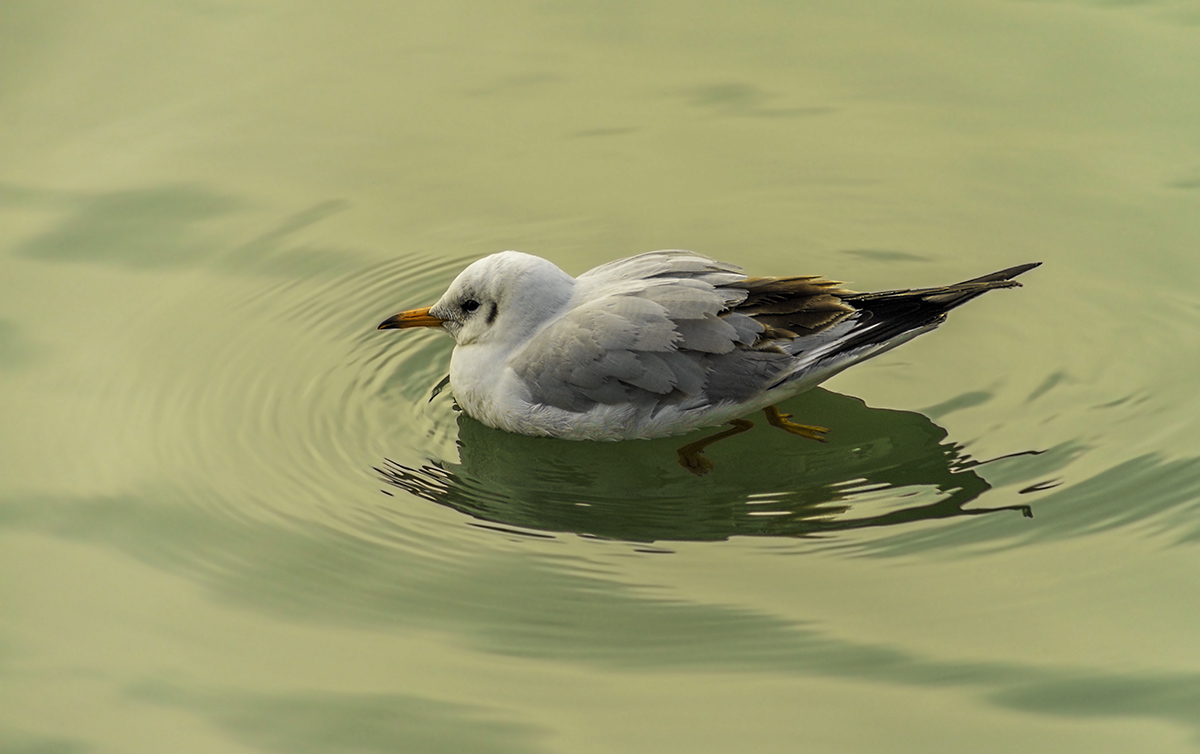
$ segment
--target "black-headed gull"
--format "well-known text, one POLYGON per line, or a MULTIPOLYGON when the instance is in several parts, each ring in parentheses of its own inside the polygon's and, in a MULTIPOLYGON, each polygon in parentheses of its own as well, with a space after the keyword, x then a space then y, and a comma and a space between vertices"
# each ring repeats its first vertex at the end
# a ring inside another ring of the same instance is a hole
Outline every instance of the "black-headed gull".
POLYGON ((856 294, 821 276, 747 277, 738 266, 679 249, 647 253, 605 264, 574 278, 548 260, 512 250, 494 254, 468 265, 433 306, 401 312, 379 324, 379 329, 431 327, 446 330, 457 342, 450 361, 450 382, 457 402, 467 414, 489 426, 516 433, 582 440, 620 440, 678 435, 703 427, 733 423, 733 428, 680 449, 680 463, 699 474, 712 467, 699 453, 712 441, 751 428, 743 416, 764 409, 771 424, 812 439, 822 439, 827 430, 791 422, 773 404, 815 386, 844 369, 938 327, 949 310, 989 290, 1020 285, 1011 279, 1039 265, 1032 262, 945 287, 856 294))

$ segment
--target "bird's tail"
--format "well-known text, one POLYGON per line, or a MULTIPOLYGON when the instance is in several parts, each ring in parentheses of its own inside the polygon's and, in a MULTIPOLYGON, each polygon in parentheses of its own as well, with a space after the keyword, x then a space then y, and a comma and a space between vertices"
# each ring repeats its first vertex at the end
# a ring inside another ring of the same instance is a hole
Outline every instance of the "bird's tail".
POLYGON ((858 310, 855 320, 856 327, 840 345, 848 351, 873 346, 891 347, 940 324, 948 311, 994 289, 1020 287, 1013 278, 1041 264, 1036 262, 1016 266, 976 278, 947 286, 921 289, 910 289, 853 294, 839 297, 858 310))
POLYGON ((920 302, 931 305, 943 313, 964 303, 990 290, 1001 288, 1020 287, 1020 283, 1012 279, 1038 266, 1042 262, 1034 262, 1020 265, 951 285, 924 289, 908 289, 854 294, 840 297, 855 306, 869 308, 872 303, 879 304, 884 302, 901 303, 911 303, 920 302))
POLYGON ((1013 278, 1041 264, 1030 263, 1012 267, 973 279, 942 287, 847 294, 839 292, 838 298, 856 310, 849 318, 830 329, 831 335, 836 330, 843 330, 821 346, 801 355, 794 370, 771 387, 775 387, 809 374, 820 373, 823 379, 855 363, 893 348, 937 327, 945 320, 948 311, 992 289, 1020 287, 1013 278))

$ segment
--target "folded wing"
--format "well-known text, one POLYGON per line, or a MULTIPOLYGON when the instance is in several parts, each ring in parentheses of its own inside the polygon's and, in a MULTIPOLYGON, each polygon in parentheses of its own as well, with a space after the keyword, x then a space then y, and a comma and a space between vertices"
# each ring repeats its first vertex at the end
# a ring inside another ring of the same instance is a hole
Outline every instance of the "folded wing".
POLYGON ((741 402, 816 372, 830 374, 937 326, 949 310, 991 289, 1018 285, 1010 279, 1037 265, 1022 265, 951 286, 864 294, 842 289, 837 282, 814 276, 782 278, 747 278, 738 267, 686 251, 674 250, 645 253, 595 268, 577 279, 577 304, 547 326, 508 362, 530 388, 532 401, 571 411, 586 411, 601 403, 696 408, 728 401, 741 402))
POLYGON ((694 407, 730 400, 745 400, 763 389, 785 372, 792 357, 776 343, 821 330, 854 310, 838 303, 833 283, 815 277, 790 279, 746 278, 738 267, 683 250, 653 252, 603 265, 578 277, 580 303, 547 327, 509 362, 530 388, 533 401, 572 411, 585 411, 598 404, 684 405, 694 407))

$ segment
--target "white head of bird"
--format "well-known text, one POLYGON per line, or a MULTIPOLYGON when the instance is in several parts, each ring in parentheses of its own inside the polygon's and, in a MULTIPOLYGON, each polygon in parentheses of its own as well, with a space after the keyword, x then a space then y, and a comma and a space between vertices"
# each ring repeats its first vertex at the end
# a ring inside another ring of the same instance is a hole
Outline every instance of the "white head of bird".
POLYGON ((575 279, 548 260, 518 251, 503 251, 476 261, 461 272, 438 301, 430 307, 402 312, 380 324, 379 329, 419 327, 442 327, 454 338, 458 346, 479 345, 522 340, 566 306, 574 294, 575 279))

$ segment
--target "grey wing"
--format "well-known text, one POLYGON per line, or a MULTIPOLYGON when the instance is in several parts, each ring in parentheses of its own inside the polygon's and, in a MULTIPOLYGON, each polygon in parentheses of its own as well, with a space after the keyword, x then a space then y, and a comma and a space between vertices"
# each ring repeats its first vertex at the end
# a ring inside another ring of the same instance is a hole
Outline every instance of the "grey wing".
POLYGON ((616 290, 639 281, 647 282, 655 280, 693 280, 713 286, 723 285, 745 279, 742 268, 736 265, 719 261, 687 250, 658 250, 614 261, 597 267, 579 276, 580 281, 594 282, 616 290))
POLYGON ((782 352, 749 350, 765 329, 748 316, 730 312, 730 308, 748 295, 744 289, 723 287, 724 283, 745 278, 736 268, 687 252, 654 252, 600 267, 578 278, 585 301, 539 332, 509 363, 530 388, 532 401, 572 411, 585 411, 598 404, 632 403, 642 405, 680 404, 697 407, 726 400, 741 400, 761 390, 786 368, 789 357, 782 352))

